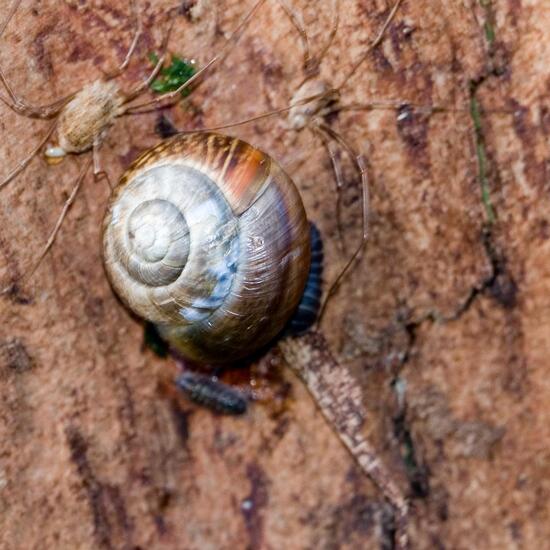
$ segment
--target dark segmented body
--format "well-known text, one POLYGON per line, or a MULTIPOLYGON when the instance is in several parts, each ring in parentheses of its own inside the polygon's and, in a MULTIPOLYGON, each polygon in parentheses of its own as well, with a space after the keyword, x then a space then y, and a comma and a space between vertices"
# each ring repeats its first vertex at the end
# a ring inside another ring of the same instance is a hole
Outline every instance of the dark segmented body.
POLYGON ((245 413, 247 408, 247 400, 239 390, 225 384, 210 376, 189 371, 180 375, 176 380, 176 386, 186 394, 189 399, 198 404, 206 407, 220 413, 237 415, 245 413))
POLYGON ((318 228, 310 221, 310 237, 311 261, 309 273, 304 292, 300 302, 293 316, 287 326, 287 332, 293 335, 296 335, 304 332, 313 325, 317 318, 320 309, 322 292, 323 252, 323 242, 318 228))

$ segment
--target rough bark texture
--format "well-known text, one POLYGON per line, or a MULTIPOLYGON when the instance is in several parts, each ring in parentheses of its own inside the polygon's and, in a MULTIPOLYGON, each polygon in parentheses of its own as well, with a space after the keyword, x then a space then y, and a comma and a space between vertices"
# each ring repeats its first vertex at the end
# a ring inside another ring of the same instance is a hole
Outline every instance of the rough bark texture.
MULTIPOLYGON (((414 548, 543 548, 550 538, 550 386, 548 382, 550 303, 549 153, 550 115, 550 11, 545 1, 404 1, 382 44, 344 89, 342 103, 398 98, 416 104, 454 107, 456 111, 431 114, 409 108, 340 113, 329 124, 369 157, 372 230, 367 253, 332 302, 322 327, 338 358, 353 370, 370 415, 364 430, 413 503, 410 534, 414 548)), ((271 367, 268 383, 257 380, 257 386, 271 390, 272 399, 256 403, 243 418, 224 418, 186 403, 170 390, 171 365, 142 348, 143 328, 115 299, 102 272, 98 230, 108 193, 107 185, 87 180, 49 256, 32 280, 0 299, 0 548, 217 548, 386 548, 391 534, 391 511, 377 490, 367 481, 317 411, 305 389, 273 353, 255 368, 271 367)), ((34 104, 48 103, 96 77, 122 60, 131 36, 130 10, 127 1, 25 1, 0 41, 0 63, 15 89, 34 104)), ((303 75, 299 37, 277 3, 269 0, 224 65, 193 94, 188 104, 169 113, 178 127, 200 128, 238 119, 287 105, 303 75)), ((76 156, 53 168, 38 158, 0 196, 0 287, 18 279, 44 242, 84 160, 76 156)), ((291 132, 283 116, 232 130, 272 154, 292 174, 325 238, 328 278, 335 276, 341 264, 330 163, 323 148, 308 131, 291 132)), ((246 8, 242 1, 181 1, 169 50, 204 63, 223 45, 224 34, 233 29, 246 8)), ((338 83, 381 24, 389 8, 383 0, 342 0, 341 27, 322 65, 322 76, 338 83)), ((102 164, 114 182, 140 150, 154 143, 156 114, 120 119, 102 146, 102 164)), ((8 172, 47 128, 44 122, 27 120, 0 106, 2 176, 8 172)), ((132 64, 122 79, 127 88, 147 73, 147 54, 160 44, 165 10, 175 2, 141 2, 145 29, 132 64)), ((330 30, 330 2, 293 0, 296 11, 302 14, 315 52, 320 50, 330 30)), ((352 166, 345 162, 344 237, 350 246, 360 233, 359 190, 352 166)), ((11 2, 0 1, 0 18, 11 2)))

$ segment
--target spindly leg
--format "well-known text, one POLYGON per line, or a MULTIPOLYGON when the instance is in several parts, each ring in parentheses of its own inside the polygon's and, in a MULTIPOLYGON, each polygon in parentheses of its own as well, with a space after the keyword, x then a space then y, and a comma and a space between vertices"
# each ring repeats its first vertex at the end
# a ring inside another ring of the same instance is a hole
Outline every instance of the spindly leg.
POLYGON ((105 180, 108 186, 110 193, 113 189, 113 185, 111 183, 108 173, 102 168, 100 160, 100 144, 98 140, 95 140, 93 146, 92 150, 93 168, 93 172, 95 181, 101 179, 105 180))
POLYGON ((330 33, 326 43, 324 47, 322 48, 317 60, 318 65, 321 64, 326 54, 329 50, 333 42, 339 27, 340 0, 333 0, 333 9, 334 17, 330 33))
POLYGON ((327 124, 321 123, 318 127, 330 137, 339 143, 346 151, 352 161, 355 164, 360 175, 362 192, 362 236, 360 242, 342 269, 340 273, 329 288, 327 295, 319 316, 319 324, 321 321, 328 302, 331 297, 336 291, 343 278, 347 275, 351 268, 362 253, 367 242, 368 238, 369 204, 369 195, 367 165, 366 160, 362 154, 357 154, 342 136, 330 128, 327 124))
POLYGON ((114 71, 106 74, 106 79, 112 79, 122 74, 128 66, 137 45, 137 43, 142 32, 142 24, 140 8, 137 0, 131 0, 131 5, 134 21, 134 33, 133 38, 122 64, 114 71))
POLYGON ((24 159, 19 162, 18 166, 7 175, 4 180, 0 182, 0 190, 4 187, 9 183, 20 173, 26 168, 31 161, 46 143, 52 134, 56 126, 57 121, 54 121, 51 125, 47 132, 38 144, 24 159))
MULTIPOLYGON (((353 103, 339 106, 338 111, 358 111, 385 110, 396 111, 402 109, 407 108, 417 113, 425 115, 430 115, 438 113, 468 113, 470 108, 466 106, 462 108, 458 107, 438 105, 425 105, 404 99, 390 99, 386 100, 375 100, 371 102, 359 103, 353 103)), ((495 109, 484 111, 485 112, 505 114, 511 114, 512 112, 508 110, 502 110, 495 109)))
POLYGON ((285 0, 278 0, 278 2, 295 28, 299 35, 301 40, 304 53, 303 67, 306 74, 313 70, 313 72, 317 72, 319 64, 317 59, 313 58, 311 54, 308 36, 304 26, 294 11, 287 4, 285 0))
POLYGON ((166 58, 167 50, 170 36, 173 26, 173 20, 171 20, 165 33, 161 47, 161 51, 158 59, 153 69, 145 80, 136 86, 135 88, 125 95, 124 103, 126 104, 132 101, 141 95, 151 84, 158 75, 163 65, 166 58))
POLYGON ((340 159, 333 148, 330 141, 322 130, 315 126, 309 126, 313 133, 319 137, 330 159, 332 166, 335 179, 336 203, 336 215, 338 236, 338 240, 342 247, 342 249, 345 253, 346 248, 344 242, 341 214, 341 196, 344 184, 340 159))
POLYGON ((201 79, 208 70, 214 65, 224 60, 232 50, 250 23, 253 16, 257 11, 267 0, 258 0, 254 6, 249 11, 228 39, 225 45, 220 52, 213 57, 207 64, 175 90, 158 96, 152 100, 138 105, 131 106, 126 112, 131 113, 139 112, 145 107, 155 106, 161 104, 164 106, 169 106, 178 100, 180 93, 201 79))
POLYGON ((245 119, 233 122, 206 128, 202 128, 199 132, 204 132, 217 131, 240 126, 289 112, 293 108, 297 106, 306 104, 324 97, 325 93, 316 94, 296 101, 285 107, 262 113, 262 114, 245 119))
POLYGON ((332 11, 334 15, 330 33, 326 43, 323 47, 318 55, 312 55, 310 47, 309 40, 306 29, 294 11, 288 6, 284 0, 278 0, 279 3, 298 33, 303 44, 304 56, 303 66, 305 75, 304 79, 298 87, 302 85, 305 81, 319 74, 319 68, 325 56, 332 44, 338 29, 339 23, 339 0, 333 0, 333 7, 332 11))
MULTIPOLYGON (((65 203, 54 227, 50 234, 48 239, 42 250, 35 261, 32 266, 25 274, 18 283, 29 280, 36 271, 52 246, 60 229, 68 211, 73 203, 89 169, 92 163, 91 157, 84 165, 68 198, 65 203)), ((8 287, 3 289, 0 293, 0 295, 9 292, 13 286, 13 284, 8 287)))
POLYGON ((395 15, 399 7, 403 0, 396 0, 394 5, 385 21, 374 40, 369 45, 362 55, 353 66, 349 73, 345 76, 340 84, 336 89, 339 91, 343 88, 356 72, 372 50, 374 50, 381 42, 388 27, 395 15))
POLYGON ((18 8, 20 3, 21 3, 21 0, 14 0, 14 1, 10 9, 6 18, 3 23, 0 23, 0 37, 1 37, 7 26, 18 8))
MULTIPOLYGON (((9 84, 1 67, 0 70, 0 79, 8 94, 11 101, 6 97, 0 94, 0 101, 7 105, 11 109, 17 113, 30 118, 42 118, 44 119, 51 118, 57 114, 63 106, 74 94, 67 96, 48 105, 40 106, 32 106, 16 95, 16 94, 9 84)), ((14 0, 7 17, 0 26, 0 38, 19 6, 21 0, 14 0)))
POLYGON ((0 81, 6 89, 10 99, 0 94, 0 101, 17 113, 30 118, 49 119, 55 117, 66 103, 74 96, 74 93, 64 97, 50 104, 42 106, 32 106, 16 94, 9 84, 2 69, 0 67, 0 81))

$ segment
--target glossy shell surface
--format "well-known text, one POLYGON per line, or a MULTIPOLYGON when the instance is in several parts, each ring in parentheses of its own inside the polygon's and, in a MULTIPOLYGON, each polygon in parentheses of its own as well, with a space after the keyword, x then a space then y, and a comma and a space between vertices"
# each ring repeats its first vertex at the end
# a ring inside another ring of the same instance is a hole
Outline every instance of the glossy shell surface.
POLYGON ((125 172, 113 193, 104 221, 103 240, 105 269, 113 287, 124 303, 139 316, 155 323, 161 333, 184 357, 201 362, 229 362, 252 353, 277 335, 295 310, 302 295, 309 271, 310 251, 309 227, 299 193, 291 180, 275 161, 263 152, 238 139, 214 133, 195 133, 175 136, 143 154, 125 172))

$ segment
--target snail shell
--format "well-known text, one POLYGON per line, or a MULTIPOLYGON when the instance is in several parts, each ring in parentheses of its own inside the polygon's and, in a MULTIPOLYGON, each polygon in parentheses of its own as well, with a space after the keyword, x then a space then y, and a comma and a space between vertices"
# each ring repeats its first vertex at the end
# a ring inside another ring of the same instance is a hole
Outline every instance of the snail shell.
POLYGON ((276 337, 296 309, 305 287, 310 263, 310 230, 299 193, 291 180, 276 162, 265 153, 238 139, 214 133, 195 133, 175 136, 141 155, 123 175, 111 198, 104 222, 103 239, 105 269, 113 288, 127 306, 138 315, 156 324, 161 335, 185 357, 202 362, 227 362, 250 354, 276 337))

